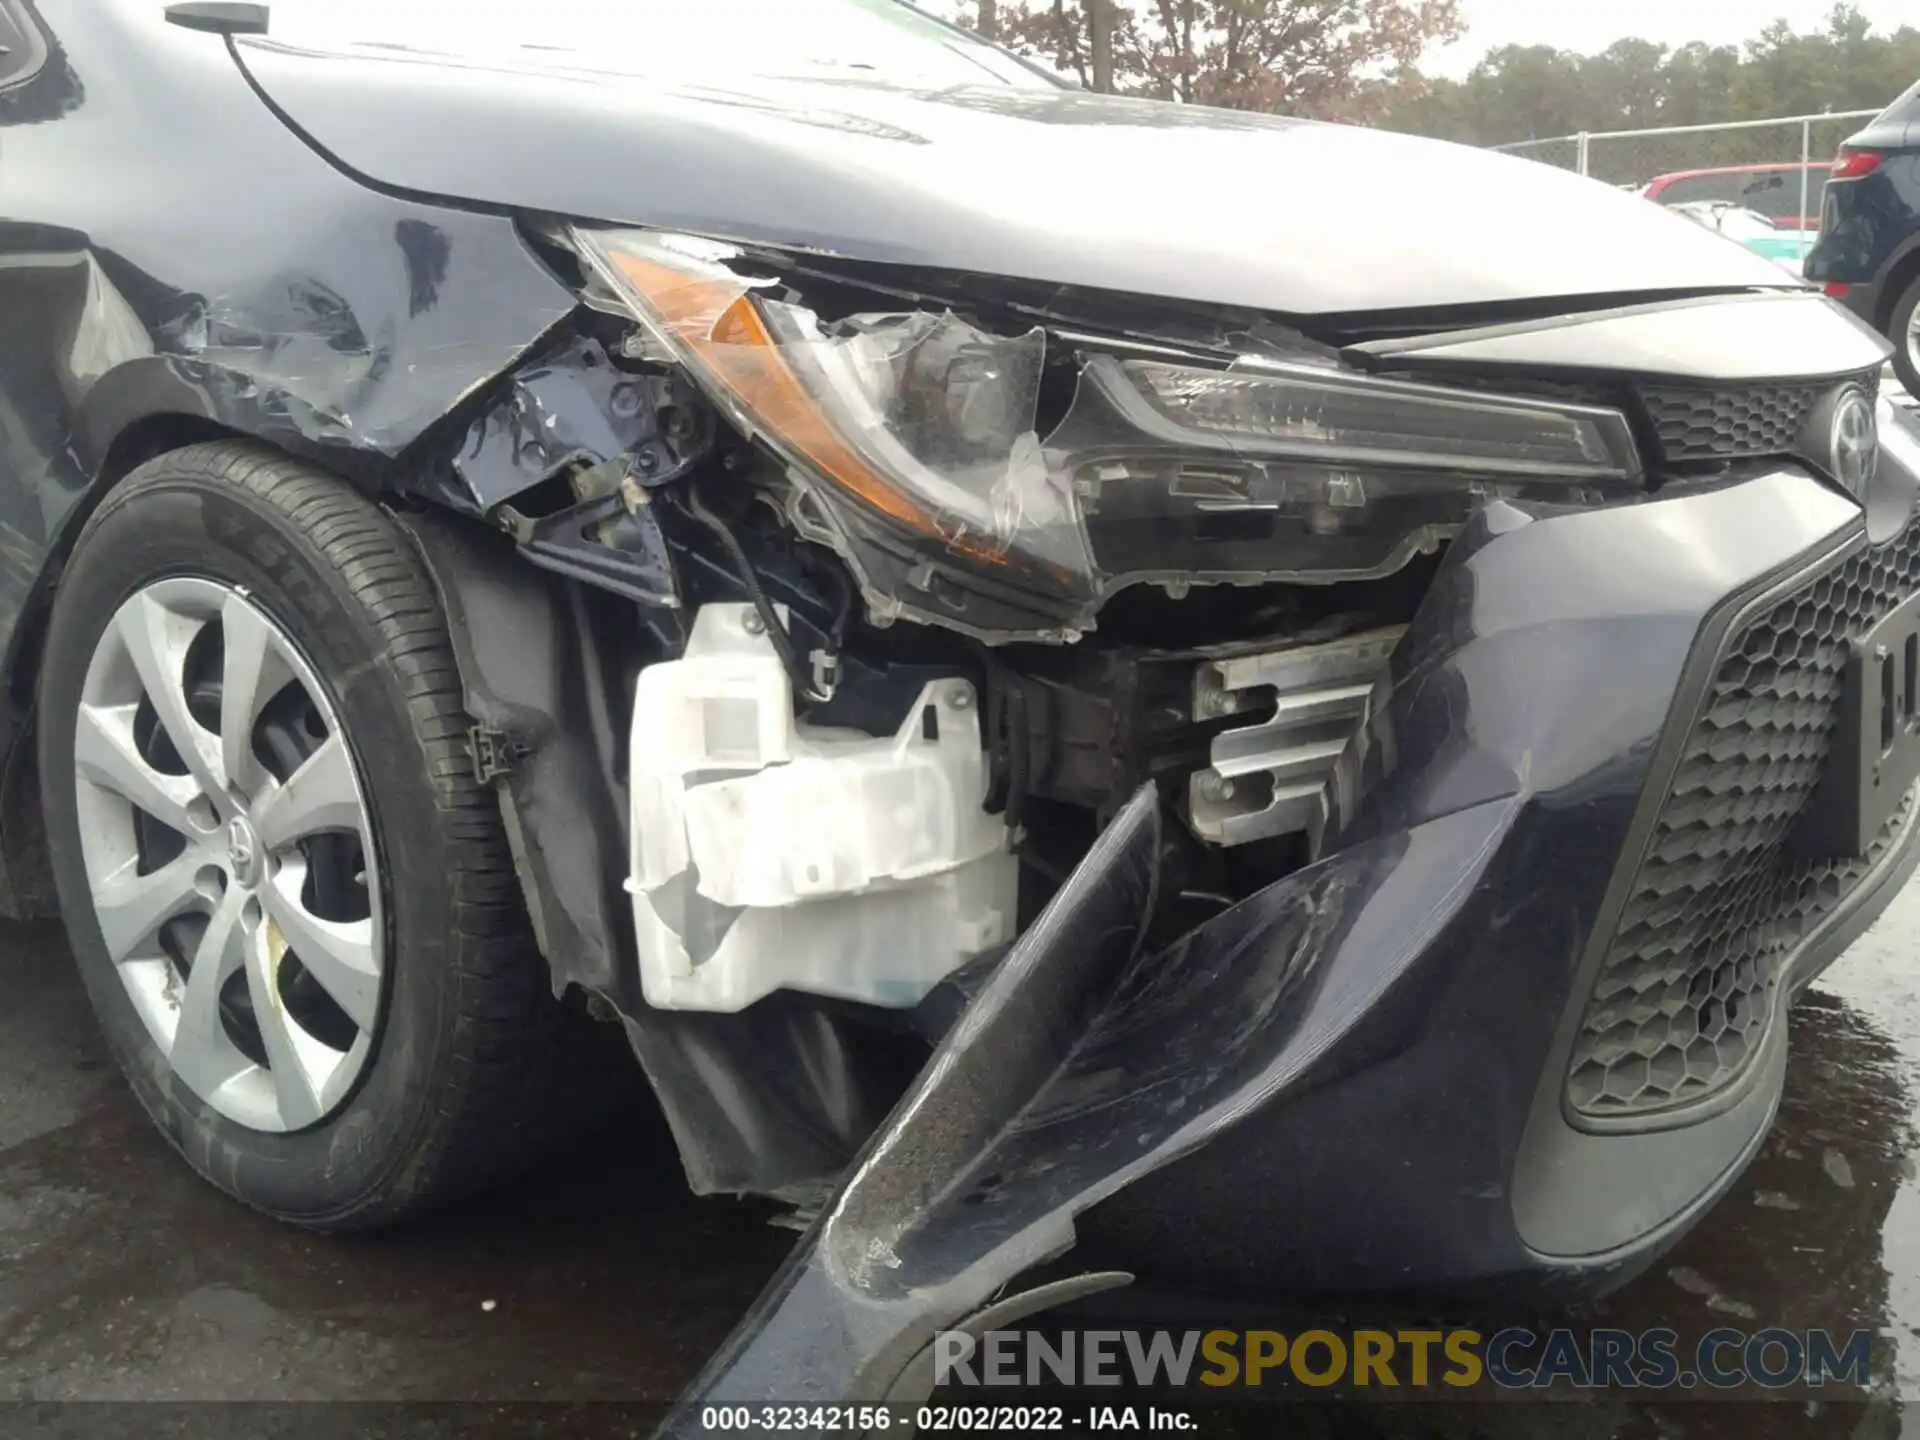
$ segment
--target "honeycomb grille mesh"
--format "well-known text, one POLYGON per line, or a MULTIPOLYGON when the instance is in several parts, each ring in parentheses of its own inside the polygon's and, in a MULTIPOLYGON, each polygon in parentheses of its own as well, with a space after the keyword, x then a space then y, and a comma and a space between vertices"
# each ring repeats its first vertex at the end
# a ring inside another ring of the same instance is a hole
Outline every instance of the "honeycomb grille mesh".
POLYGON ((1666 461, 1723 460, 1791 452, 1803 426, 1824 392, 1826 385, 1774 385, 1733 388, 1703 388, 1647 385, 1639 393, 1666 461))
POLYGON ((1920 525, 1885 547, 1860 553, 1793 592, 1730 636, 1682 753, 1586 1008, 1572 1054, 1567 1085, 1570 1108, 1589 1118, 1637 1118, 1688 1107, 1733 1083, 1757 1051, 1773 1018, 1784 962, 1807 930, 1829 914, 1872 867, 1904 822, 1912 795, 1865 858, 1836 861, 1806 860, 1786 850, 1788 831, 1815 791, 1833 737, 1850 639, 1868 629, 1920 585, 1920 525))

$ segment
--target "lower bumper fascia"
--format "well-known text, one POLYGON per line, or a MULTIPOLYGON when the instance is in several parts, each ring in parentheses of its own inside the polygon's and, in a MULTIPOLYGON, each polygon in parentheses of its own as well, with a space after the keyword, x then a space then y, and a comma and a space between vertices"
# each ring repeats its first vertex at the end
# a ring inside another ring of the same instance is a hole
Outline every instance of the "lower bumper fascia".
POLYGON ((1551 1113, 1535 1112, 1517 1160, 1514 1183, 1515 1225, 1545 1271, 1628 1277, 1656 1258, 1734 1185, 1764 1141, 1781 1100, 1787 1068, 1791 1000, 1841 956, 1879 918, 1920 864, 1920 807, 1910 806, 1904 828, 1877 868, 1786 960, 1780 1004, 1760 1053, 1730 1103, 1690 1123, 1637 1133, 1594 1133, 1573 1128, 1558 1111, 1559 1087, 1552 1087, 1551 1113))
MULTIPOLYGON (((1285 879, 1158 952, 1144 946, 1159 904, 1166 818, 1152 790, 1140 791, 1053 902, 984 983, 775 1280, 685 1397, 664 1433, 693 1435, 702 1405, 921 1400, 929 1380, 931 1345, 939 1330, 998 1324, 1128 1282, 1101 1252, 1043 1287, 1009 1296, 1017 1279, 1074 1247, 1081 1215, 1204 1148, 1233 1149, 1227 1130, 1253 1114, 1271 1114, 1325 1077, 1323 1065, 1463 921, 1512 834, 1521 801, 1503 796, 1352 848, 1285 879)), ((1492 1289, 1524 1272, 1538 1294, 1559 1285, 1569 1296, 1613 1287, 1648 1265, 1732 1185, 1764 1140, 1780 1098, 1788 1028, 1777 1022, 1740 1102, 1699 1125, 1634 1137, 1571 1132, 1547 1187, 1524 1172, 1544 1157, 1522 1152, 1512 1198, 1515 1238, 1506 1276, 1480 1275, 1492 1289), (1661 1155, 1624 1156, 1623 1141, 1662 1148, 1661 1155), (1562 1243, 1529 1250, 1527 1241, 1558 1235, 1562 1243)), ((1802 945, 1789 973, 1803 985, 1870 926, 1920 862, 1920 822, 1913 821, 1876 876, 1802 945)))

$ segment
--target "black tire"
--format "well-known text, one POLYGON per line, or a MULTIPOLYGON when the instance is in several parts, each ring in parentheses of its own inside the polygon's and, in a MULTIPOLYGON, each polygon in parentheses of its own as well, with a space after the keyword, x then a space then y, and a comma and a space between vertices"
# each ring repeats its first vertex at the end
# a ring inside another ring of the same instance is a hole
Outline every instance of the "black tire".
POLYGON ((1912 331, 1916 310, 1920 310, 1920 275, 1916 275, 1895 302, 1890 317, 1888 336, 1894 348, 1893 365, 1901 382, 1912 397, 1920 401, 1920 356, 1914 352, 1920 347, 1920 337, 1914 337, 1912 331))
POLYGON ((139 468, 105 499, 80 536, 54 604, 39 695, 39 766, 56 882, 72 947, 103 1030, 136 1095, 170 1141, 202 1176, 254 1208, 308 1228, 343 1231, 386 1224, 448 1201, 492 1180, 528 1152, 539 1118, 527 1098, 568 1017, 554 997, 531 937, 494 796, 472 777, 459 679, 438 597, 408 541, 376 505, 336 478, 261 446, 223 441, 172 452, 139 468), (373 1052, 350 1098, 316 1125, 289 1134, 248 1129, 220 1115, 180 1081, 150 1036, 106 953, 81 852, 74 779, 75 718, 89 661, 107 624, 131 593, 166 575, 191 575, 241 586, 294 639, 327 692, 352 751, 371 816, 383 887, 387 992, 373 1052))

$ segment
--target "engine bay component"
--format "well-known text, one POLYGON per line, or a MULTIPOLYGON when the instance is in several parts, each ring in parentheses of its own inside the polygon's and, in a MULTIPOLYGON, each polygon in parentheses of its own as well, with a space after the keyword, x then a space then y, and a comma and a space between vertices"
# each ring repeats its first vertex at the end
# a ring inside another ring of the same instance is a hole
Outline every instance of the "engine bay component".
POLYGON ((667 377, 626 372, 615 367, 597 340, 575 336, 562 341, 514 372, 499 399, 469 426, 451 465, 478 508, 484 511, 511 500, 571 466, 599 464, 615 456, 643 483, 680 470, 690 448, 684 435, 670 435, 660 416, 690 414, 686 407, 674 408, 684 386, 667 377))
POLYGON ((656 1008, 736 1011, 783 987, 895 1008, 916 1005, 944 976, 1014 936, 1018 869, 1005 823, 984 809, 987 783, 976 694, 963 678, 926 684, 896 734, 889 737, 797 721, 790 678, 754 605, 711 603, 700 607, 683 657, 642 669, 636 685, 631 735, 631 879, 639 965, 645 999, 656 1008))
POLYGON ((1197 836, 1225 846, 1304 831, 1317 847, 1328 813, 1327 782, 1353 734, 1366 724, 1376 690, 1405 627, 1395 625, 1321 644, 1209 661, 1195 674, 1194 719, 1210 720, 1260 708, 1262 692, 1271 692, 1273 711, 1257 723, 1220 732, 1212 740, 1208 765, 1189 778, 1189 814, 1197 836))

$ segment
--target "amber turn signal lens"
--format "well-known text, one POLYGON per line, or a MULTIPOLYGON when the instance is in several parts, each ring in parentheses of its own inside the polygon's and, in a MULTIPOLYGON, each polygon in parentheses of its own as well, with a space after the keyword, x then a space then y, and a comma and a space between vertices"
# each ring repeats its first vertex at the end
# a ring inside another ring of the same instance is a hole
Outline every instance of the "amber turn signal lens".
POLYGON ((697 358, 773 440, 885 514, 924 533, 940 535, 939 528, 923 510, 882 477, 833 427, 786 361, 749 294, 723 281, 690 275, 615 248, 608 257, 685 350, 697 358))

